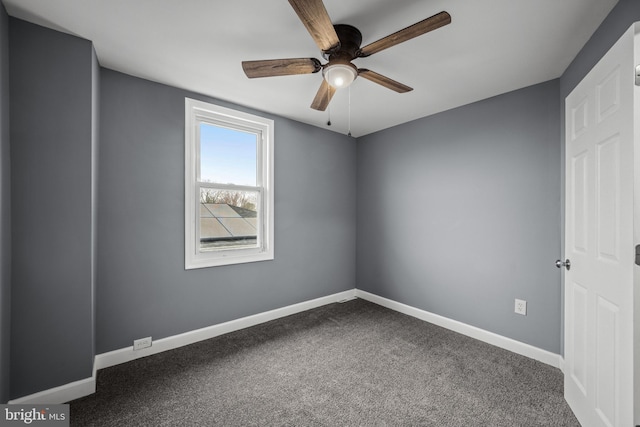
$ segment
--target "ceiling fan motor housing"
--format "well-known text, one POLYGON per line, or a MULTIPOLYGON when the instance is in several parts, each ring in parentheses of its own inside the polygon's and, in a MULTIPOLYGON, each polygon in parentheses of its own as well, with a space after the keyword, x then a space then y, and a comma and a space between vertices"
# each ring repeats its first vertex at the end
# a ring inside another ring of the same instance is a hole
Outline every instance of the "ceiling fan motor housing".
POLYGON ((349 25, 339 24, 334 26, 337 35, 340 41, 339 45, 323 53, 324 58, 329 62, 323 66, 322 74, 326 81, 335 88, 346 87, 358 76, 358 68, 350 62, 356 57, 362 41, 362 35, 358 29, 349 25))
POLYGON ((345 58, 350 61, 356 58, 362 42, 362 34, 358 29, 350 25, 342 24, 335 24, 334 28, 340 41, 339 45, 327 51, 323 52, 323 57, 330 62, 332 59, 345 58))

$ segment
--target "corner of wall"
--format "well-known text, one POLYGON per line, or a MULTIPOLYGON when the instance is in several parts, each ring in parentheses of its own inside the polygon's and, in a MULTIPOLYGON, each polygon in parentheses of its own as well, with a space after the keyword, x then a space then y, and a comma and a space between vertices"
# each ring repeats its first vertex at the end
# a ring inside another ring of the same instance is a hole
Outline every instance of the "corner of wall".
POLYGON ((4 7, 0 2, 0 403, 8 402, 10 390, 10 339, 11 287, 11 245, 10 184, 9 113, 9 79, 8 16, 4 7))
MULTIPOLYGON (((91 303, 92 357, 95 358, 96 352, 96 299, 97 277, 97 241, 98 237, 97 233, 98 199, 98 183, 99 145, 100 125, 99 121, 100 113, 99 109, 100 103, 100 67, 95 48, 92 43, 91 49, 92 63, 91 83, 92 87, 91 100, 92 105, 91 124, 91 303)), ((95 367, 94 369, 94 379, 95 377, 95 367)))
POLYGON ((94 136, 92 130, 93 83, 92 60, 93 47, 89 41, 10 17, 7 30, 10 59, 10 95, 11 157, 11 273, 10 384, 9 397, 23 396, 75 381, 83 381, 92 374, 94 347, 92 257, 92 211, 91 160, 94 136), (49 207, 46 221, 33 220, 33 182, 38 182, 38 202, 49 207), (33 115, 39 117, 39 126, 32 126, 33 115), (33 340, 33 336, 46 336, 47 340, 33 340), (64 99, 64 108, 60 108, 60 100, 64 99), (37 239, 38 245, 30 244, 37 239), (55 58, 49 52, 56 52, 55 58))

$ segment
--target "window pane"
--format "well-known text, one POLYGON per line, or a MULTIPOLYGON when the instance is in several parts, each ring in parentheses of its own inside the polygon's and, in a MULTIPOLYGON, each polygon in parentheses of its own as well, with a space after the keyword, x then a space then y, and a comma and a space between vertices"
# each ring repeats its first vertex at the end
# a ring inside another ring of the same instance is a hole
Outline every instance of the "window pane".
POLYGON ((210 251, 222 248, 236 248, 257 247, 258 208, 259 192, 222 190, 208 188, 200 188, 200 251, 210 251))
POLYGON ((257 186, 257 134, 217 126, 206 123, 200 123, 200 181, 251 186, 257 186))

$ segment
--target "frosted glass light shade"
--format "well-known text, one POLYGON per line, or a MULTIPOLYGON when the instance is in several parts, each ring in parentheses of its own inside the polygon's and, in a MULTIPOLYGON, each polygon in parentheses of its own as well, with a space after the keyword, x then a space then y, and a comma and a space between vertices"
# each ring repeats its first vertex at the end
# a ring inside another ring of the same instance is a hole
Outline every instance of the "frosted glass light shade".
POLYGON ((348 86, 354 81, 357 76, 357 71, 354 66, 345 64, 333 64, 335 65, 330 65, 323 69, 323 75, 326 81, 332 86, 336 88, 343 88, 348 86))

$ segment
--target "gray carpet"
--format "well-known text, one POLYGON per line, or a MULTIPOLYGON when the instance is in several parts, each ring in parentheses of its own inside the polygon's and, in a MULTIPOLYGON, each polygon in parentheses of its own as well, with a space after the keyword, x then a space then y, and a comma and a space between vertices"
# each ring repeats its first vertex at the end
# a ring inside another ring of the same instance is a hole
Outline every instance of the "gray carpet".
POLYGON ((560 371, 549 366, 362 300, 355 300, 340 304, 333 304, 191 345, 99 371, 96 394, 71 402, 71 426, 510 426, 580 426, 563 398, 563 379, 560 371))

